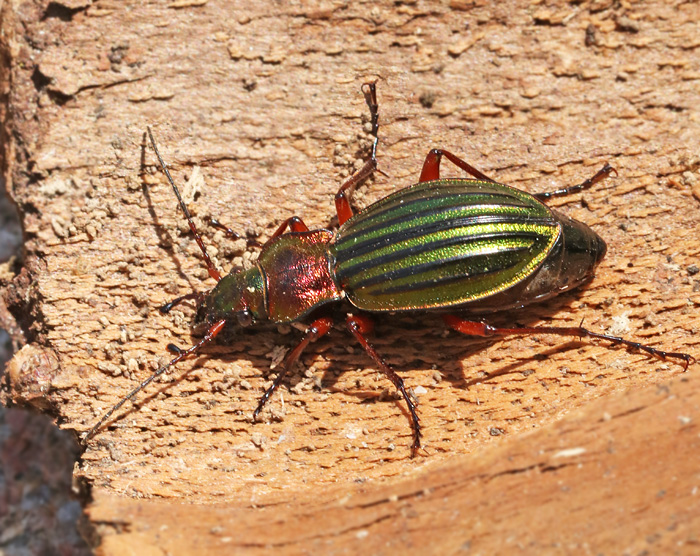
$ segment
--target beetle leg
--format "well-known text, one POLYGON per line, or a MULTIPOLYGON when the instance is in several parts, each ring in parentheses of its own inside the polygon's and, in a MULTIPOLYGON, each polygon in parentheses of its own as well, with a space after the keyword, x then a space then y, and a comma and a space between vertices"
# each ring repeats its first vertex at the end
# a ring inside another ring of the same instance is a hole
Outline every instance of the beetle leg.
POLYGON ((636 342, 610 335, 592 332, 582 327, 548 327, 544 326, 536 327, 497 328, 482 322, 469 321, 453 315, 444 315, 443 320, 450 328, 467 335, 486 337, 493 336, 548 334, 564 336, 585 337, 610 341, 614 345, 622 344, 630 348, 638 350, 663 359, 678 359, 684 362, 684 369, 687 369, 690 364, 695 362, 695 358, 688 354, 677 352, 668 352, 636 342))
POLYGON ((378 107, 376 93, 376 82, 372 82, 363 84, 362 89, 367 104, 370 110, 370 119, 372 127, 372 134, 374 138, 370 159, 357 171, 353 174, 342 184, 335 197, 335 203, 340 226, 353 216, 353 212, 350 203, 350 197, 355 186, 370 176, 377 168, 376 152, 378 141, 378 107))
POLYGON ((284 221, 282 223, 267 241, 262 246, 263 248, 267 246, 270 242, 281 235, 286 232, 287 228, 292 232, 307 232, 310 230, 306 225, 300 218, 296 216, 292 216, 284 221))
POLYGON ((273 383, 264 393, 260 399, 257 407, 253 414, 253 419, 256 420, 266 403, 288 373, 303 351, 312 341, 315 341, 329 332, 333 323, 332 319, 327 317, 323 317, 316 320, 308 327, 304 336, 297 346, 288 354, 283 363, 282 368, 275 379, 273 383))
POLYGON ((213 217, 208 220, 211 226, 221 230, 226 234, 226 236, 235 240, 242 239, 246 240, 247 247, 255 247, 259 248, 263 246, 255 239, 249 237, 245 237, 226 226, 213 217))
POLYGON ((273 234, 270 239, 273 239, 281 235, 285 232, 288 227, 291 232, 306 232, 310 230, 300 218, 296 216, 292 216, 284 221, 273 234))
POLYGON ((539 200, 544 200, 556 196, 562 196, 587 189, 603 179, 607 178, 613 171, 617 177, 618 173, 616 169, 615 169, 606 162, 602 169, 597 172, 593 177, 587 179, 580 184, 557 190, 550 192, 546 192, 533 194, 533 196, 539 200))
POLYGON ((373 328, 373 324, 371 320, 365 316, 348 314, 346 320, 346 325, 348 329, 358 341, 367 353, 375 362, 386 376, 394 385, 401 394, 408 407, 412 422, 413 437, 412 450, 412 457, 415 456, 416 451, 421 448, 421 432, 419 420, 415 404, 408 394, 405 387, 403 379, 387 364, 365 337, 373 328))
POLYGON ((307 225, 297 216, 292 216, 281 223, 277 229, 267 241, 265 244, 261 244, 255 240, 250 238, 245 238, 233 230, 224 225, 217 220, 213 218, 210 219, 210 224, 215 227, 224 231, 226 235, 234 239, 245 239, 248 245, 261 248, 265 247, 269 242, 286 232, 287 228, 292 232, 306 232, 310 230, 307 225))
POLYGON ((419 180, 419 184, 426 181, 438 180, 440 177, 440 164, 443 156, 461 169, 462 169, 472 176, 480 180, 496 183, 496 182, 463 160, 454 155, 448 151, 440 149, 431 149, 425 159, 419 180))
POLYGON ((174 307, 178 305, 184 301, 192 299, 198 299, 202 296, 200 292, 191 292, 193 293, 186 294, 175 299, 161 306, 159 310, 162 314, 166 314, 170 312, 174 307))

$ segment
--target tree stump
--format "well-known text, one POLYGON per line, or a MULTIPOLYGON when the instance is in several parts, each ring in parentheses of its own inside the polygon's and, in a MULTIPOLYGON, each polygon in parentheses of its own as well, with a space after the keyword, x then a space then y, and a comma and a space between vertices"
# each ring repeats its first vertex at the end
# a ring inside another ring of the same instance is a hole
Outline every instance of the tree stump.
MULTIPOLYGON (((591 284, 576 293, 489 320, 496 325, 542 322, 604 331, 698 357, 700 210, 698 4, 587 2, 489 2, 478 0, 277 4, 183 0, 143 3, 38 0, 2 4, 3 168, 9 191, 21 211, 25 238, 23 268, 3 279, 3 299, 24 344, 5 375, 5 402, 31 405, 55 416, 59 426, 79 434, 169 357, 166 345, 192 346, 191 305, 162 316, 156 308, 176 296, 212 287, 193 239, 143 134, 149 124, 218 265, 225 271, 251 263, 255 252, 206 225, 212 216, 241 233, 265 240, 285 218, 297 214, 314 229, 332 224, 333 194, 368 154, 367 111, 359 86, 376 78, 380 112, 379 173, 355 192, 358 209, 417 180, 424 157, 434 147, 447 148, 498 181, 535 193, 578 183, 609 161, 620 174, 587 191, 550 202, 557 209, 592 226, 608 242, 608 253, 591 284)), ((300 334, 293 326, 267 327, 227 336, 181 364, 127 405, 90 441, 74 471, 83 486, 91 541, 104 554, 143 553, 280 552, 451 552, 468 548, 485 553, 521 551, 663 551, 698 539, 697 485, 699 369, 618 348, 542 336, 484 342, 448 332, 434 315, 381 317, 373 342, 418 396, 426 451, 410 459, 411 433, 403 403, 341 326, 304 353, 297 371, 267 405, 262 422, 252 423, 252 410, 275 375, 274 366, 300 334)))

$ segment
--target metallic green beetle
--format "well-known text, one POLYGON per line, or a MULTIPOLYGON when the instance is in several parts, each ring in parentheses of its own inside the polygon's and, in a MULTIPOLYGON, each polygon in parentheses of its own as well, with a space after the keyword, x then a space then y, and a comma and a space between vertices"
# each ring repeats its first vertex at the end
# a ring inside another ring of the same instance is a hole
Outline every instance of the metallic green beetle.
POLYGON ((253 415, 257 416, 307 345, 330 331, 333 323, 329 309, 343 301, 354 307, 346 318, 346 327, 400 392, 409 409, 413 432, 412 454, 421 446, 421 431, 415 405, 398 374, 379 356, 366 337, 374 325, 366 313, 408 311, 443 311, 445 324, 462 333, 481 336, 542 333, 602 339, 635 348, 660 357, 680 359, 687 367, 694 359, 685 353, 667 352, 617 337, 594 333, 580 327, 496 328, 453 313, 482 314, 511 309, 555 296, 588 281, 607 250, 605 242, 586 225, 550 209, 542 202, 550 196, 567 194, 587 188, 616 171, 607 164, 591 178, 574 187, 534 195, 497 183, 448 151, 433 149, 427 155, 418 184, 398 191, 354 215, 349 202, 350 191, 376 170, 378 115, 375 83, 362 86, 370 111, 374 141, 370 160, 343 184, 335 197, 339 230, 310 230, 297 216, 285 220, 262 248, 255 266, 248 270, 236 270, 223 278, 214 266, 149 131, 152 145, 201 249, 211 277, 219 283, 209 292, 187 294, 160 308, 164 313, 185 299, 197 300, 196 323, 207 326, 203 339, 187 350, 169 346, 178 355, 125 396, 84 436, 86 442, 113 413, 163 372, 213 339, 226 325, 247 326, 260 322, 286 323, 306 318, 313 320, 299 344, 290 352, 273 384, 263 395, 253 415), (474 178, 440 179, 440 163, 443 156, 474 178))

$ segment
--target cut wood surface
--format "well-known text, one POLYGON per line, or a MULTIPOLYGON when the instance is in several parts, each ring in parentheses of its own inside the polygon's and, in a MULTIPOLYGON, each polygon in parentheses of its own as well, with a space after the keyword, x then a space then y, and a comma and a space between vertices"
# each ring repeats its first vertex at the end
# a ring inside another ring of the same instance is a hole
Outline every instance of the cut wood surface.
MULTIPOLYGON (((549 303, 489 319, 495 324, 579 325, 699 356, 700 184, 699 3, 665 2, 448 2, 254 3, 253 2, 5 2, 2 6, 3 91, 8 91, 3 116, 3 162, 8 188, 22 212, 25 240, 24 268, 13 277, 2 274, 5 302, 26 343, 7 368, 5 398, 52 412, 60 426, 82 434, 109 408, 168 358, 167 344, 192 345, 191 305, 161 316, 157 307, 179 295, 212 287, 198 251, 143 133, 150 124, 220 269, 250 264, 256 253, 205 224, 211 216, 240 232, 266 240, 284 219, 296 213, 312 228, 331 225, 334 192, 368 154, 367 111, 359 85, 377 78, 380 116, 379 173, 355 192, 357 209, 416 181, 429 148, 447 148, 497 180, 536 193, 578 183, 609 162, 620 174, 583 193, 549 203, 592 227, 608 242, 608 253, 590 286, 549 303)), ((697 541, 696 502, 700 389, 691 368, 605 345, 540 336, 494 341, 474 340, 445 330, 439 317, 416 315, 380 318, 372 341, 417 395, 426 451, 411 460, 408 416, 392 387, 341 326, 305 352, 295 374, 274 396, 257 424, 251 412, 277 372, 273 367, 301 334, 290 325, 231 333, 181 365, 120 412, 90 441, 74 472, 77 480, 90 487, 86 503, 96 543, 106 555, 144 548, 174 553, 278 546, 292 552, 401 546, 417 551, 477 549, 490 553, 511 549, 653 550, 697 541)), ((446 162, 443 175, 460 175, 446 162)))
POLYGON ((124 555, 126 547, 139 547, 139 554, 218 553, 267 554, 272 547, 283 553, 342 554, 394 554, 402 552, 432 554, 476 553, 481 554, 532 553, 697 554, 700 523, 697 459, 700 448, 697 423, 700 380, 694 376, 601 399, 555 423, 466 456, 457 455, 434 467, 408 471, 390 480, 350 486, 342 484, 250 500, 243 504, 185 505, 163 500, 134 500, 98 490, 88 516, 103 534, 105 553, 124 555))

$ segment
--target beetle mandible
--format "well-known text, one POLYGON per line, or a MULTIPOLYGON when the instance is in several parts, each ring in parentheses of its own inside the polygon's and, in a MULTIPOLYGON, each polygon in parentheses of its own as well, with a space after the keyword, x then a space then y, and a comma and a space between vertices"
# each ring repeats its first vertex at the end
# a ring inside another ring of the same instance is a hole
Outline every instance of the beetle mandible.
MULTIPOLYGON (((218 282, 211 291, 185 294, 160 308, 164 314, 185 300, 194 299, 197 306, 195 323, 207 326, 203 339, 184 351, 171 344, 175 357, 148 377, 104 414, 82 439, 85 444, 119 408, 172 366, 203 348, 227 326, 247 327, 259 322, 288 323, 309 318, 311 322, 300 342, 287 355, 275 380, 262 396, 253 415, 255 419, 308 345, 328 333, 334 324, 328 313, 329 305, 344 302, 353 307, 346 317, 346 327, 401 395, 408 408, 413 433, 412 456, 421 446, 421 429, 415 405, 400 376, 382 359, 367 338, 374 325, 368 313, 408 311, 442 311, 445 325, 464 334, 476 336, 547 334, 608 340, 658 357, 681 360, 686 368, 695 359, 686 353, 664 351, 619 337, 592 332, 582 327, 534 327, 498 328, 464 317, 512 309, 559 295, 588 281, 606 252, 606 244, 589 226, 545 206, 546 199, 587 189, 617 170, 606 163, 594 176, 575 186, 533 195, 496 182, 447 150, 433 149, 426 156, 418 183, 395 192, 354 215, 350 202, 352 190, 377 170, 378 110, 375 82, 361 86, 370 114, 373 140, 370 159, 343 183, 335 197, 339 228, 334 232, 328 229, 310 230, 298 216, 286 218, 263 246, 254 267, 222 276, 213 263, 197 229, 148 128, 151 143, 203 256, 210 277, 218 282), (444 157, 472 177, 440 179, 440 164, 444 157)), ((237 235, 214 220, 213 224, 237 235)))

